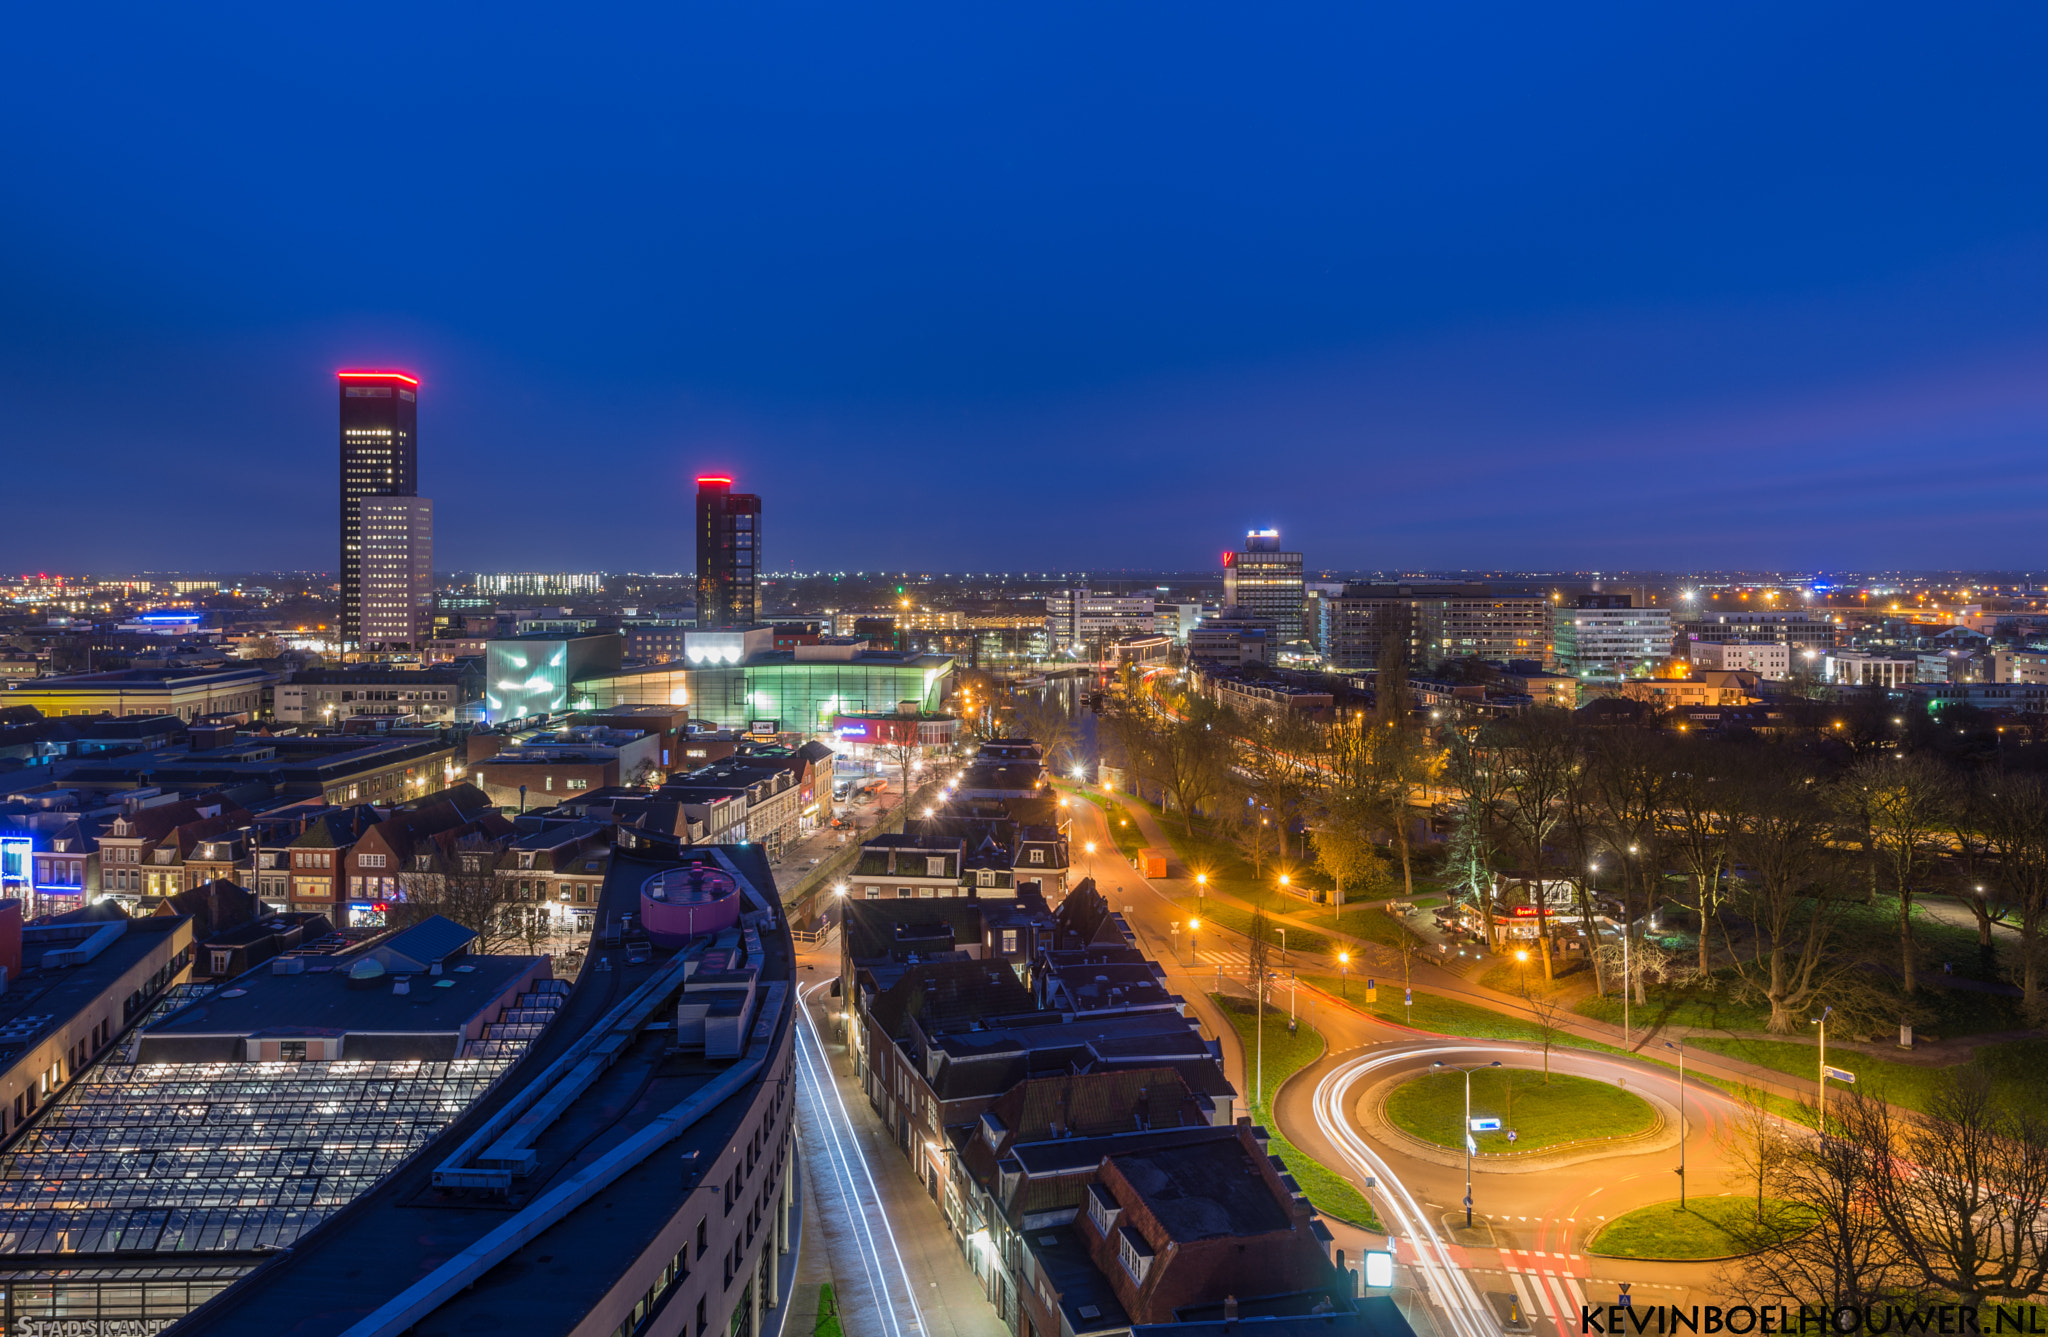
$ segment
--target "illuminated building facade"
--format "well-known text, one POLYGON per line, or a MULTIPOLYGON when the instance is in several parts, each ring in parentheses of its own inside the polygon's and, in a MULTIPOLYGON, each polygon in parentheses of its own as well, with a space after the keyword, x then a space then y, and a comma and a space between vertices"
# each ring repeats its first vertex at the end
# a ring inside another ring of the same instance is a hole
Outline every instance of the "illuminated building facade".
POLYGON ((579 692, 572 702, 571 686, 593 676, 617 674, 622 661, 623 639, 617 632, 581 636, 532 636, 489 641, 486 653, 485 716, 492 723, 589 708, 588 692, 579 692))
POLYGON ((367 650, 410 650, 432 639, 434 585, 432 580, 433 502, 416 496, 367 496, 360 500, 361 567, 360 644, 367 650))
POLYGON ((1281 551, 1278 529, 1248 532, 1243 550, 1223 554, 1225 606, 1234 606, 1248 615, 1273 622, 1282 641, 1292 641, 1302 637, 1302 613, 1305 594, 1302 553, 1281 551))
POLYGON ((341 592, 340 637, 345 645, 362 643, 363 564, 362 500, 367 497, 412 497, 417 495, 417 378, 397 372, 346 371, 338 373, 340 445, 340 568, 341 592))
POLYGON ((748 627, 759 623, 758 579, 761 545, 762 504, 759 495, 733 493, 729 476, 699 476, 696 509, 697 627, 702 628, 748 627))

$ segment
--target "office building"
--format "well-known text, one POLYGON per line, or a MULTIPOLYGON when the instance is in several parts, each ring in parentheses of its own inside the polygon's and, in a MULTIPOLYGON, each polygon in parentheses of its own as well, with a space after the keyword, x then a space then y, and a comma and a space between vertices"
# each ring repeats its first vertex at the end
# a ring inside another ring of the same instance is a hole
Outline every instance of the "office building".
POLYGON ((1554 646, 1558 669, 1582 677, 1616 678, 1645 675, 1669 657, 1672 645, 1672 629, 1669 609, 1636 607, 1631 595, 1591 594, 1578 596, 1571 605, 1554 610, 1554 646))
POLYGON ((361 538, 361 647, 370 651, 414 650, 432 638, 434 589, 432 573, 433 534, 432 501, 414 496, 364 497, 359 503, 361 538))
POLYGON ((1319 621, 1315 637, 1325 666, 1344 672, 1375 669, 1389 636, 1405 645, 1410 671, 1424 671, 1448 660, 1468 658, 1491 662, 1526 661, 1547 665, 1552 658, 1551 607, 1542 597, 1497 595, 1483 585, 1415 585, 1389 584, 1347 584, 1340 593, 1325 593, 1317 600, 1319 621))
POLYGON ((1785 645, 1809 661, 1834 649, 1838 643, 1839 624, 1829 615, 1795 609, 1781 611, 1709 612, 1690 617, 1681 616, 1676 628, 1689 642, 1710 643, 1737 642, 1773 642, 1785 645))
POLYGON ((606 580, 603 573, 568 573, 508 572, 504 573, 482 573, 474 576, 473 587, 477 594, 487 596, 586 595, 602 594, 606 580))
POLYGON ((1304 638, 1302 615, 1305 596, 1302 553, 1281 551, 1279 532, 1276 528, 1248 532, 1243 550, 1223 554, 1224 603, 1254 617, 1272 621, 1282 642, 1291 642, 1304 638))
POLYGON ((1890 656, 1850 651, 1837 651, 1822 658, 1823 675, 1827 682, 1841 686, 1899 688, 1915 683, 1918 676, 1919 662, 1917 657, 1890 656))
POLYGON ((1126 596, 1110 595, 1082 587, 1053 593, 1046 598, 1046 628, 1049 651, 1097 661, 1105 659, 1108 646, 1134 635, 1151 635, 1157 630, 1154 594, 1150 592, 1126 596))
POLYGON ((734 493, 729 476, 699 476, 696 505, 697 625, 701 628, 749 627, 760 622, 758 579, 761 557, 762 504, 759 495, 734 493))
POLYGON ((349 646, 361 644, 363 548, 361 504, 365 497, 410 497, 417 496, 417 379, 399 372, 346 371, 338 373, 340 445, 340 641, 349 646))
POLYGON ((1775 641, 1702 641, 1689 639, 1683 642, 1689 653, 1689 660, 1695 669, 1740 671, 1755 674, 1761 679, 1782 680, 1789 676, 1792 650, 1787 643, 1775 641))
POLYGON ((478 661, 471 659, 419 669, 396 665, 356 665, 333 669, 298 670, 274 690, 274 715, 279 722, 338 725, 365 715, 418 724, 450 724, 465 716, 482 697, 483 675, 478 661))
POLYGON ((176 717, 187 722, 205 715, 234 714, 253 716, 261 711, 266 688, 277 681, 276 675, 254 667, 217 669, 135 668, 47 677, 8 683, 0 704, 34 706, 46 717, 111 715, 121 717, 176 717))

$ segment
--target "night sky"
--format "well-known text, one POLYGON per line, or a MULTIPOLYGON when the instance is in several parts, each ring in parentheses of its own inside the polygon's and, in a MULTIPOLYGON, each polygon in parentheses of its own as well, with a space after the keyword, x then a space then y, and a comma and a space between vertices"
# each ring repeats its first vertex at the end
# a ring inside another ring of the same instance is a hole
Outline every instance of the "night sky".
POLYGON ((2048 10, 2036 5, 1176 5, 515 7, 29 6, 12 12, 0 96, 0 444, 8 468, 0 563, 6 570, 333 568, 337 367, 394 366, 422 377, 420 492, 437 500, 440 569, 687 569, 690 478, 710 466, 765 494, 770 567, 939 570, 1209 567, 1249 527, 1277 525, 1314 568, 2041 567, 2048 486, 2048 10))

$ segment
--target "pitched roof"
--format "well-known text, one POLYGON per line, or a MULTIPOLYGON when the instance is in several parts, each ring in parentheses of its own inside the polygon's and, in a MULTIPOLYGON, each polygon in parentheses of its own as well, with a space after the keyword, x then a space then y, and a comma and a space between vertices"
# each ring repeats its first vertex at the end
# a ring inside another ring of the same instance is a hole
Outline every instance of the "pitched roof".
POLYGON ((928 1034, 962 1027, 978 1020, 1032 1011, 1034 997, 1009 966, 999 961, 958 960, 925 963, 911 970, 876 997, 869 1009, 870 1020, 892 1039, 902 1035, 908 1022, 915 1019, 928 1034))

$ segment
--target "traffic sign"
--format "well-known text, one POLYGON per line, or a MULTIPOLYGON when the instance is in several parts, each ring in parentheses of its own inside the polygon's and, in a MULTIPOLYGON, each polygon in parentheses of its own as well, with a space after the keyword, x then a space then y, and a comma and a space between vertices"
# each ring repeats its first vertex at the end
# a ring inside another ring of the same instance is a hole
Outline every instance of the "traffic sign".
POLYGON ((1823 1077, 1854 1085, 1857 1079, 1854 1073, 1846 1070, 1824 1065, 1822 1069, 1823 1077))
POLYGON ((1484 1117, 1477 1117, 1470 1120, 1470 1130, 1474 1132, 1485 1131, 1499 1131, 1502 1125, 1500 1118, 1484 1117))

